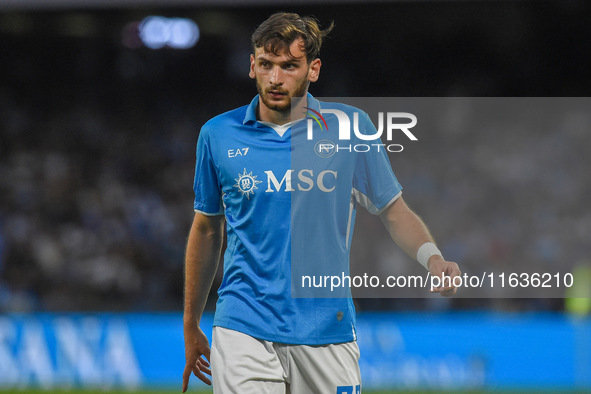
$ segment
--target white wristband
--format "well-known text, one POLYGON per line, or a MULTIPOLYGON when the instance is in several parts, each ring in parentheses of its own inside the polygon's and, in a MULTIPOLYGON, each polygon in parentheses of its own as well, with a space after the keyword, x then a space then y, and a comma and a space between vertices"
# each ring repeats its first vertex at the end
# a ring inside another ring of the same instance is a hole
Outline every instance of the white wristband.
POLYGON ((426 242, 418 249, 417 254, 417 261, 428 270, 428 261, 431 256, 436 255, 442 256, 441 252, 434 243, 430 242, 426 242))

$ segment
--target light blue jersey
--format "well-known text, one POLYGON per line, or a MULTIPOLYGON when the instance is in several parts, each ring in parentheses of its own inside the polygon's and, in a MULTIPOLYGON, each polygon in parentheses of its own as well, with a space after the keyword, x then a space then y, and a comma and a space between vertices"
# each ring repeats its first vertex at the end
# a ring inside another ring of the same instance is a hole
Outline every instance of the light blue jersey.
POLYGON ((349 289, 329 294, 330 289, 303 289, 301 277, 305 275, 349 275, 349 254, 357 204, 361 204, 375 214, 384 209, 400 195, 402 189, 394 174, 384 149, 380 149, 380 140, 362 141, 353 132, 349 141, 339 141, 339 123, 336 116, 321 111, 333 109, 346 114, 353 120, 353 113, 358 112, 359 132, 372 136, 376 131, 367 114, 353 107, 335 103, 320 102, 307 94, 308 118, 295 123, 283 133, 256 120, 257 95, 249 105, 214 117, 203 126, 198 139, 195 182, 195 210, 207 215, 225 214, 227 226, 227 247, 224 257, 224 275, 215 312, 214 325, 240 331, 257 338, 281 343, 314 345, 347 342, 355 339, 355 313, 349 289))

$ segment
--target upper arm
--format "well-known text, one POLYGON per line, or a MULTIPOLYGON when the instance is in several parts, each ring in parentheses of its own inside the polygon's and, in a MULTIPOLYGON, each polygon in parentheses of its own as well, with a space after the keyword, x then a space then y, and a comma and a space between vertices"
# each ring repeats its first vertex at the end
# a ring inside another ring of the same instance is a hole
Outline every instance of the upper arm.
MULTIPOLYGON (((356 153, 355 158, 355 170, 353 180, 353 186, 356 199, 363 206, 372 214, 379 214, 401 196, 402 188, 395 175, 385 149, 378 148, 356 153)), ((366 113, 364 113, 361 120, 363 132, 373 136, 376 132, 373 124, 366 113)), ((378 146, 383 146, 380 139, 377 137, 372 145, 378 146)))
POLYGON ((205 124, 202 128, 198 138, 196 153, 195 175, 193 187, 195 195, 194 204, 194 209, 202 212, 208 215, 216 215, 223 214, 222 191, 214 156, 213 151, 215 147, 212 148, 209 136, 210 130, 209 124, 205 124))

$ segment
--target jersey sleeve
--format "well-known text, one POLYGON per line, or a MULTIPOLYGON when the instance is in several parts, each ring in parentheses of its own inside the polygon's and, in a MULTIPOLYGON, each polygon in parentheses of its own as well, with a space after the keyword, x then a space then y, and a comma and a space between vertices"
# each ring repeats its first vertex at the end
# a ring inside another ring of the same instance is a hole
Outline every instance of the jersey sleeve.
POLYGON ((208 132, 205 124, 200 133, 197 144, 196 155, 196 162, 194 184, 194 192, 195 194, 194 207, 195 212, 199 212, 206 215, 220 215, 224 213, 222 201, 221 189, 211 151, 208 132))
MULTIPOLYGON (((393 171, 384 146, 379 138, 373 141, 363 141, 373 147, 368 152, 357 152, 356 165, 353 182, 353 194, 358 203, 364 207, 372 214, 379 214, 398 198, 401 194, 402 188, 393 171)), ((372 135, 378 133, 366 112, 362 114, 360 121, 360 131, 365 134, 372 135)))

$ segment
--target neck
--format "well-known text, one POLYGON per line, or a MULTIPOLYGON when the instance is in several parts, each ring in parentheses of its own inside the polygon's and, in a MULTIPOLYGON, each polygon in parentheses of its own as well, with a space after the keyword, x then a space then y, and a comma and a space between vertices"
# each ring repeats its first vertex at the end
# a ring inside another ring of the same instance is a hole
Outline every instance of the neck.
POLYGON ((273 123, 278 125, 282 125, 299 119, 304 118, 305 114, 304 108, 307 104, 307 100, 306 95, 299 100, 295 104, 295 106, 286 111, 279 111, 268 108, 259 98, 259 101, 257 114, 258 116, 258 120, 273 123))

